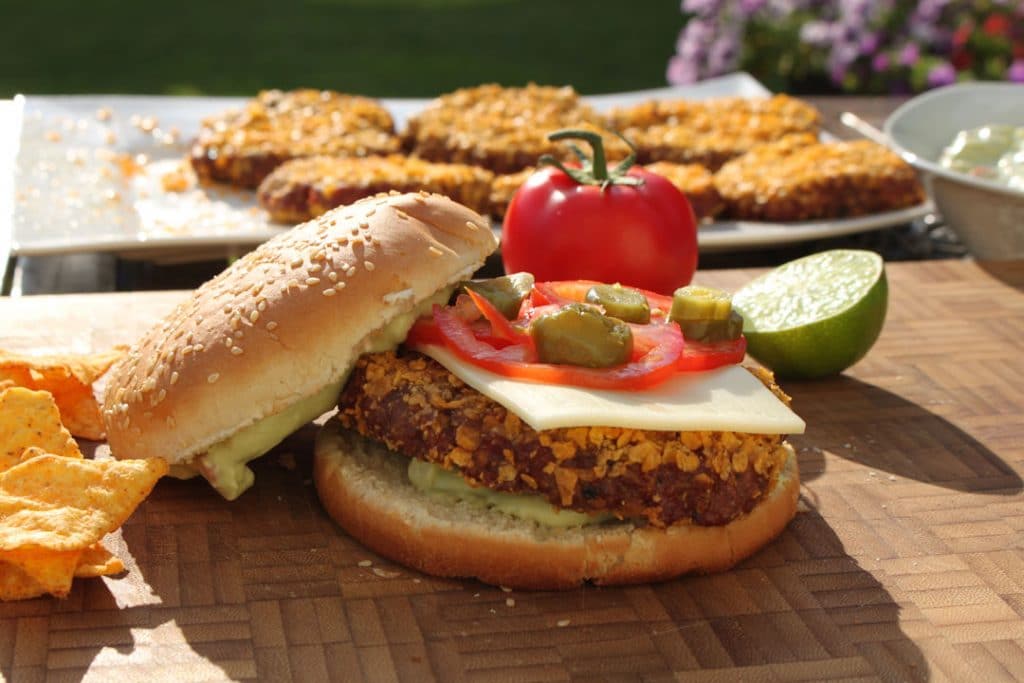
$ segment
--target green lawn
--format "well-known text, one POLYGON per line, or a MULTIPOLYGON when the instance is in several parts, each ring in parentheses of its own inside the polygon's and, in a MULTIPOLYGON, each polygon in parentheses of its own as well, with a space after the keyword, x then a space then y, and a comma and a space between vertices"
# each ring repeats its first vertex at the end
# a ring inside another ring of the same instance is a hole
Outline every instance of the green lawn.
POLYGON ((574 84, 581 92, 593 93, 664 85, 665 66, 682 22, 678 0, 635 0, 626 3, 601 0, 304 0, 292 3, 236 0, 176 3, 57 0, 36 3, 0 0, 3 29, 0 34, 0 98, 17 93, 63 93, 250 94, 263 87, 317 86, 378 96, 429 96, 461 86, 485 82, 574 84))

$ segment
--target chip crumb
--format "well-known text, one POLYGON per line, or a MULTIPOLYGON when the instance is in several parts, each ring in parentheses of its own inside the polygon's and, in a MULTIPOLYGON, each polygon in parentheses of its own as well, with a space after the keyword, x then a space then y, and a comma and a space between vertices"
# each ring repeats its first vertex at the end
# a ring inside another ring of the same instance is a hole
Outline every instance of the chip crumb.
POLYGON ((515 599, 511 598, 507 598, 505 602, 506 606, 511 607, 509 608, 514 607, 516 603, 515 599))
POLYGON ((372 571, 375 575, 379 577, 388 579, 395 578, 401 575, 401 573, 397 571, 386 570, 378 567, 374 567, 372 571))
POLYGON ((373 562, 370 560, 363 560, 359 562, 358 561, 358 566, 361 567, 368 567, 372 566, 373 562))
POLYGON ((556 622, 556 625, 561 628, 567 627, 571 623, 571 619, 561 619, 556 622))
POLYGON ((512 592, 512 588, 504 586, 499 586, 502 591, 506 593, 510 593, 512 592))

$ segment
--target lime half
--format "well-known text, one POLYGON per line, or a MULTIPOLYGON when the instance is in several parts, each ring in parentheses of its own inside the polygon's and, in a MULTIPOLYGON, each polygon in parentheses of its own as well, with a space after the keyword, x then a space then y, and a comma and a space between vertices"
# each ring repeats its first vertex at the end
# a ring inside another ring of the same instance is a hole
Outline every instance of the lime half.
POLYGON ((829 250, 789 262, 754 280, 736 293, 732 302, 744 317, 744 330, 750 355, 783 378, 814 378, 837 374, 860 360, 870 349, 880 334, 886 316, 888 292, 883 259, 873 252, 860 250, 829 250))

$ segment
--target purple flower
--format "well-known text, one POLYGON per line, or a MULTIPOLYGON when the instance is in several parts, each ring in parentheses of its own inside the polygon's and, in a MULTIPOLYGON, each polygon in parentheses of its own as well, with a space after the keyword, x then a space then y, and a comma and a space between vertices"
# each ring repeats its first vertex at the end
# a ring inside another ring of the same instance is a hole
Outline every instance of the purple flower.
POLYGON ((883 52, 875 55, 872 60, 872 69, 877 73, 881 73, 887 71, 891 65, 891 61, 889 55, 883 52))
POLYGON ((859 45, 860 53, 864 55, 870 55, 876 52, 880 44, 880 40, 879 35, 875 32, 870 32, 860 38, 859 45))
POLYGON ((927 77, 927 82, 929 87, 937 87, 951 84, 955 82, 956 78, 956 71, 952 65, 946 61, 942 61, 931 68, 927 77))
POLYGON ((739 46, 739 36, 734 33, 725 33, 717 38, 709 49, 707 63, 708 75, 720 75, 736 69, 740 53, 739 46))
POLYGON ((1024 59, 1016 59, 1011 64, 1007 72, 1007 80, 1018 83, 1024 83, 1024 59))
POLYGON ((684 13, 693 14, 700 16, 716 15, 721 11, 723 2, 720 0, 682 0, 681 8, 684 13))
POLYGON ((913 66, 918 60, 920 56, 920 51, 918 46, 913 43, 909 43, 904 46, 899 55, 899 61, 901 65, 908 66, 913 66))

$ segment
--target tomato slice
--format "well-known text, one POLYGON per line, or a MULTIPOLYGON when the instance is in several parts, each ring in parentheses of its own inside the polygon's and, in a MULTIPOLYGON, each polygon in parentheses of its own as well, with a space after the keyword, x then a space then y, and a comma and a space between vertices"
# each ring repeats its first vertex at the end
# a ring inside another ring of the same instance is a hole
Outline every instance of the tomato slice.
POLYGON ((677 362, 677 370, 685 372, 691 372, 708 370, 728 365, 738 364, 744 359, 747 343, 745 337, 741 336, 738 339, 712 343, 704 343, 687 340, 677 362))
MULTIPOLYGON (((433 317, 421 318, 412 326, 406 342, 413 348, 435 345, 447 348, 465 361, 504 376, 535 382, 615 390, 640 390, 657 384, 680 372, 699 372, 742 362, 746 349, 746 338, 709 344, 684 340, 678 324, 655 316, 650 324, 629 324, 633 335, 633 353, 628 363, 610 368, 596 369, 538 362, 536 348, 526 328, 536 317, 558 310, 567 303, 581 302, 594 282, 586 281, 536 283, 530 298, 524 302, 517 321, 509 321, 485 298, 471 291, 467 293, 484 318, 470 321, 454 307, 433 306, 433 317)), ((670 311, 672 298, 638 289, 646 296, 653 310, 670 311)))
POLYGON ((494 337, 514 343, 533 342, 528 334, 524 331, 513 326, 495 306, 486 298, 471 289, 467 288, 466 293, 491 325, 491 333, 494 337))
MULTIPOLYGON (((525 343, 496 348, 477 338, 471 326, 447 309, 435 305, 433 323, 444 338, 444 346, 461 358, 477 366, 508 377, 541 383, 569 385, 598 389, 621 390, 637 390, 658 384, 677 372, 676 365, 685 344, 678 326, 671 324, 637 326, 646 328, 635 342, 641 349, 640 355, 628 363, 610 368, 598 369, 536 362, 533 347, 525 343)), ((413 347, 431 343, 429 335, 417 333, 409 337, 413 347)))
MULTIPOLYGON (((535 284, 532 299, 533 305, 554 304, 564 304, 584 301, 588 290, 592 287, 603 283, 594 281, 579 280, 575 281, 554 281, 535 284)), ((672 298, 658 293, 634 287, 629 287, 644 295, 647 299, 654 318, 667 318, 672 306, 672 298), (665 315, 657 316, 654 311, 661 311, 665 315)))

